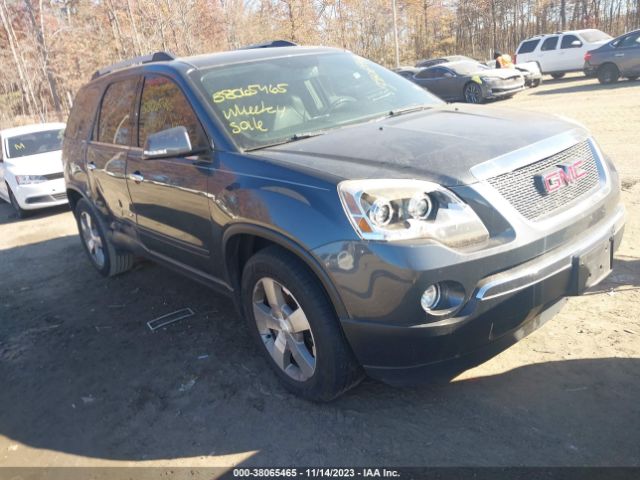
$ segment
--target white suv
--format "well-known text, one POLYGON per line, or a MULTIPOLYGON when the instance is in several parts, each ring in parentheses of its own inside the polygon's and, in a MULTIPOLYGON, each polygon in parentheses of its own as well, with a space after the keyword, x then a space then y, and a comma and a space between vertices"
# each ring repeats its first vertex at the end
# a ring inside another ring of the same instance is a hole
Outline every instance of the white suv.
POLYGON ((595 29, 587 29, 535 36, 520 43, 516 53, 516 63, 537 62, 542 73, 549 74, 554 78, 561 78, 566 72, 583 71, 585 52, 599 47, 612 39, 610 35, 595 29))

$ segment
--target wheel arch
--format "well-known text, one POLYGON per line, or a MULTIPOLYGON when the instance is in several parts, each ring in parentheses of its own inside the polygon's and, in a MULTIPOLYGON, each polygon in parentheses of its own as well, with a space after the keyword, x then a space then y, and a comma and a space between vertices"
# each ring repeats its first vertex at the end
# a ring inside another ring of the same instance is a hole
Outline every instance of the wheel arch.
MULTIPOLYGON (((265 227, 249 224, 234 224, 226 229, 222 238, 222 250, 227 276, 234 290, 240 292, 241 277, 244 266, 251 256, 266 247, 275 245, 291 253, 306 266, 319 282, 339 319, 349 318, 348 312, 332 281, 318 260, 314 257, 296 241, 280 233, 265 227)), ((239 299, 239 293, 235 297, 239 299)))

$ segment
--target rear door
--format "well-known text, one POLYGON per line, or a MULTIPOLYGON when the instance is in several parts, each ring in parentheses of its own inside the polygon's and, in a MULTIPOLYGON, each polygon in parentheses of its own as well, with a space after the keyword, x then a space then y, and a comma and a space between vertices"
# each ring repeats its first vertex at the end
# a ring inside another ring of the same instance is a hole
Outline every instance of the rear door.
POLYGON ((621 40, 617 43, 614 55, 614 60, 623 75, 634 76, 640 75, 640 32, 634 32, 621 40))
POLYGON ((558 52, 559 38, 556 34, 545 38, 540 47, 540 54, 538 59, 543 73, 562 71, 560 64, 558 52))
POLYGON ((126 183, 126 160, 133 137, 133 116, 135 100, 140 76, 135 76, 112 82, 105 89, 100 106, 98 117, 93 130, 91 140, 87 146, 87 168, 91 192, 95 203, 103 212, 115 218, 124 220, 131 219, 131 214, 129 209, 130 201, 126 183))
POLYGON ((174 80, 165 75, 145 75, 139 102, 137 142, 131 150, 127 162, 127 182, 140 238, 146 248, 155 254, 205 272, 211 272, 210 256, 212 233, 207 186, 211 174, 212 150, 204 131, 185 94, 174 80), (186 127, 193 150, 189 155, 165 158, 143 159, 143 148, 148 135, 179 126, 186 127))

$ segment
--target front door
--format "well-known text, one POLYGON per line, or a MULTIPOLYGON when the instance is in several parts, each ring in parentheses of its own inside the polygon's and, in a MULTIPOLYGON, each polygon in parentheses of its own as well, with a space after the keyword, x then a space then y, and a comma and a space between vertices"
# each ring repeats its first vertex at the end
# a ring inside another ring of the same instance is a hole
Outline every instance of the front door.
POLYGON ((129 153, 127 164, 127 182, 140 238, 145 247, 153 253, 207 273, 211 272, 210 254, 212 233, 207 190, 208 180, 211 173, 212 154, 210 144, 198 120, 182 90, 172 79, 159 75, 147 75, 144 79, 138 111, 138 130, 136 146, 129 153), (189 155, 165 158, 143 159, 143 148, 148 135, 179 126, 187 127, 193 151, 189 155))
POLYGON ((614 54, 615 58, 615 62, 623 75, 634 76, 640 75, 640 32, 636 32, 627 36, 618 43, 614 54))

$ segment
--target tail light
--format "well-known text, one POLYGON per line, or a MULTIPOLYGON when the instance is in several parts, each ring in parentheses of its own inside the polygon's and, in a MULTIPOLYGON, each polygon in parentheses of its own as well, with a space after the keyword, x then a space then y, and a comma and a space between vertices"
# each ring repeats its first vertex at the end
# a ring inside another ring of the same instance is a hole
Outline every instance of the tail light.
POLYGON ((591 52, 587 52, 586 54, 585 52, 584 58, 585 62, 589 62, 591 60, 592 56, 591 52))

